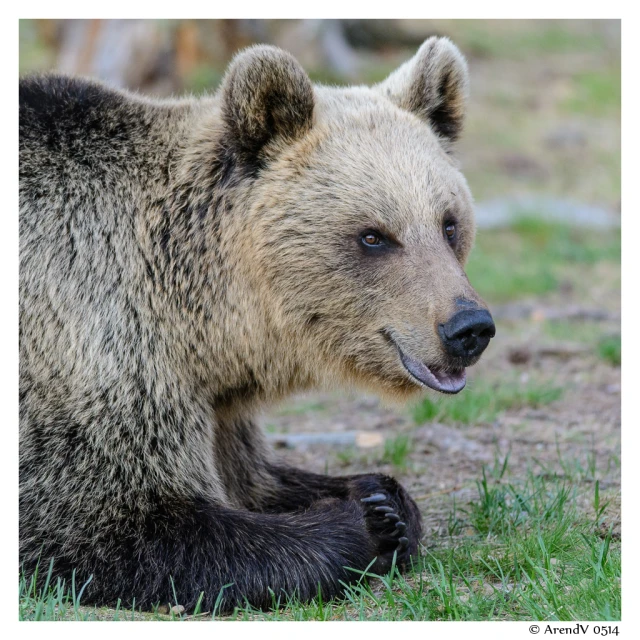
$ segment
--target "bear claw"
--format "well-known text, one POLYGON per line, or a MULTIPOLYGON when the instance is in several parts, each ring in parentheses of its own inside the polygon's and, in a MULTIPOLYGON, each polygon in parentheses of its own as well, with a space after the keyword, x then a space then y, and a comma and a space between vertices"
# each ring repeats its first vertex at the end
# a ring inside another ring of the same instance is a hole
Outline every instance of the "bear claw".
POLYGON ((408 563, 411 545, 409 531, 413 535, 412 525, 407 525, 407 515, 402 511, 403 503, 398 501, 398 496, 393 492, 388 492, 380 489, 359 500, 364 508, 368 528, 372 534, 378 541, 379 565, 376 570, 380 572, 388 571, 391 565, 391 559, 396 553, 398 566, 404 566, 408 563))
POLYGON ((394 509, 386 505, 382 505, 374 508, 374 511, 391 515, 392 514, 394 513, 394 509))
POLYGON ((384 502, 388 499, 387 498, 384 494, 380 493, 375 493, 377 494, 373 494, 366 498, 362 498, 361 501, 363 503, 375 503, 384 502))

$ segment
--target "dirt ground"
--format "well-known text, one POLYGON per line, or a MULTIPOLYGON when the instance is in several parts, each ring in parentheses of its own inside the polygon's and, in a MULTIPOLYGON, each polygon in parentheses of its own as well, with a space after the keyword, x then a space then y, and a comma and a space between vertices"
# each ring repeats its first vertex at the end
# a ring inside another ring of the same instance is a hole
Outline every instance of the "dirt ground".
POLYGON ((611 501, 605 516, 619 536, 620 498, 620 369, 600 358, 593 348, 582 340, 559 340, 548 337, 543 330, 547 318, 560 317, 579 334, 619 332, 620 297, 616 284, 619 277, 612 265, 596 264, 590 273, 592 285, 585 290, 577 282, 545 297, 491 307, 497 323, 497 335, 478 364, 469 371, 468 388, 460 393, 474 393, 474 385, 484 378, 499 384, 527 383, 532 379, 562 388, 562 397, 540 408, 524 407, 504 410, 494 421, 465 424, 428 422, 417 425, 409 407, 385 406, 375 397, 355 392, 302 394, 264 417, 264 424, 286 462, 317 472, 338 475, 377 471, 394 475, 408 488, 420 506, 425 524, 424 545, 435 545, 445 536, 454 502, 459 508, 478 497, 476 483, 482 476, 482 465, 492 466, 509 452, 508 470, 512 481, 524 478, 529 468, 536 473, 558 473, 579 486, 579 501, 586 511, 592 508, 594 480, 599 480, 602 499, 611 501), (405 466, 398 467, 384 461, 384 445, 365 447, 344 442, 344 432, 362 432, 379 436, 367 440, 382 442, 406 433, 410 438, 410 449, 405 466), (294 444, 285 447, 279 434, 294 434, 294 444), (336 442, 316 442, 319 433, 323 439, 336 442))

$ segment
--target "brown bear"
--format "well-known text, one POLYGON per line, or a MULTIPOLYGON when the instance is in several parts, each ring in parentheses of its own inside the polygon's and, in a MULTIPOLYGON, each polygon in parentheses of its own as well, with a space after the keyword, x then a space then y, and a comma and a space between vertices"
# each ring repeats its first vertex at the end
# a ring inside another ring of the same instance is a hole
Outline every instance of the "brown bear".
POLYGON ((285 597, 334 596, 364 571, 386 572, 394 558, 404 568, 417 553, 422 520, 414 502, 393 478, 377 474, 330 478, 287 467, 273 455, 254 419, 259 409, 294 392, 320 386, 355 385, 401 401, 425 388, 455 394, 465 385, 465 367, 475 363, 495 332, 492 318, 462 271, 474 238, 472 203, 467 184, 450 152, 463 122, 468 71, 459 50, 445 38, 430 38, 411 59, 378 86, 342 88, 315 86, 292 56, 271 46, 254 46, 235 56, 216 95, 200 99, 156 100, 112 89, 90 80, 51 75, 20 80, 20 560, 25 573, 54 560, 54 576, 89 582, 83 601, 108 605, 120 601, 148 607, 177 598, 189 610, 202 594, 202 607, 228 611, 241 602, 264 608, 285 597))

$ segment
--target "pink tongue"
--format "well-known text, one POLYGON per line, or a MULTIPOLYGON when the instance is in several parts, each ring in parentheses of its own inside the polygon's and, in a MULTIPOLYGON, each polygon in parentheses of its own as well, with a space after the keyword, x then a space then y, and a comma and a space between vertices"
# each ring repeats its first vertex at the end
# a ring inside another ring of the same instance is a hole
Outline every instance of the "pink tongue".
POLYGON ((459 372, 453 373, 446 373, 436 370, 432 370, 423 363, 408 356, 403 353, 401 357, 403 364, 409 373, 426 386, 443 393, 455 394, 462 390, 465 386, 466 382, 466 373, 463 368, 459 372))

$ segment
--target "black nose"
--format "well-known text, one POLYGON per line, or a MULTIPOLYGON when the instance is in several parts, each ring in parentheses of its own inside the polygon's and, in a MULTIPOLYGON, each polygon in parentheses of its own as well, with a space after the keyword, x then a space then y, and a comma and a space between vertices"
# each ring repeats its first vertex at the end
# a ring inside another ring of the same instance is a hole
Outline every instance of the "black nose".
POLYGON ((439 325, 438 330, 444 347, 447 353, 453 357, 465 359, 472 359, 480 355, 486 348, 491 338, 495 336, 495 327, 492 317, 488 311, 483 309, 467 309, 456 312, 446 323, 439 325))

